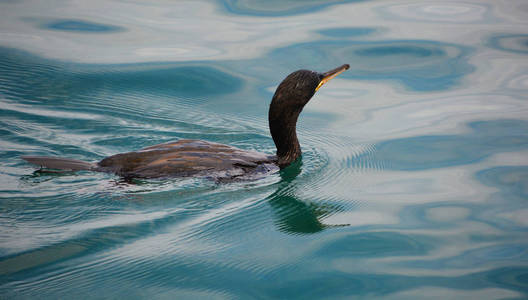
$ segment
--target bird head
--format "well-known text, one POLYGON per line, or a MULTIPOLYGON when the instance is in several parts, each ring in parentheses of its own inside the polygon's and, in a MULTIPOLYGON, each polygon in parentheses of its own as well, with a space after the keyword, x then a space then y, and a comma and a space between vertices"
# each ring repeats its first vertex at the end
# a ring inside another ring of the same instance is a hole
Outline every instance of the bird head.
POLYGON ((273 97, 272 103, 279 106, 296 111, 303 108, 313 96, 320 88, 324 84, 349 68, 349 64, 344 64, 344 65, 324 73, 307 70, 299 70, 290 74, 279 84, 273 97))

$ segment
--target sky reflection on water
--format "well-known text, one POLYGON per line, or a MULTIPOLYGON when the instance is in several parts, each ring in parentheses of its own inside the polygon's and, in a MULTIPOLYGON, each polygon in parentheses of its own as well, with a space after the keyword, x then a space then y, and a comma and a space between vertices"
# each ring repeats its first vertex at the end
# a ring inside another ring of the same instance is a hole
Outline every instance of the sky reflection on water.
POLYGON ((528 65, 527 6, 521 1, 424 1, 408 3, 397 1, 223 1, 93 1, 80 7, 78 2, 1 1, 0 6, 0 252, 0 294, 10 299, 91 297, 95 293, 106 298, 138 297, 173 298, 257 298, 496 299, 522 299, 528 296, 527 220, 528 178, 528 65), (352 68, 322 88, 303 111, 298 126, 304 159, 277 174, 256 181, 221 184, 199 179, 125 182, 114 175, 89 173, 44 174, 19 159, 19 155, 56 155, 92 161, 111 155, 181 138, 204 139, 273 154, 275 148, 267 129, 267 109, 276 85, 290 72, 302 68, 325 71, 347 62, 352 68))
POLYGON ((115 26, 111 26, 103 24, 97 23, 88 22, 80 20, 59 20, 61 19, 43 24, 42 28, 53 30, 66 31, 70 31, 82 33, 101 33, 117 31, 122 30, 122 28, 115 26))

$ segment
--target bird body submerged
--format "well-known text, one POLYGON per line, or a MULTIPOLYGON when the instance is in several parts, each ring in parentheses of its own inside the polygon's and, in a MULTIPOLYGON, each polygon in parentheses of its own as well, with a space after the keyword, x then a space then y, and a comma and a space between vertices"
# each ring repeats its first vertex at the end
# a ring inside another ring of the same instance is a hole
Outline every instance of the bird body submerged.
POLYGON ((277 156, 251 151, 243 150, 227 145, 199 140, 189 140, 185 139, 148 147, 137 151, 118 154, 107 157, 96 163, 83 162, 79 160, 40 156, 22 156, 24 160, 46 168, 77 171, 84 170, 115 173, 126 178, 152 178, 197 176, 212 177, 217 179, 230 178, 250 178, 254 175, 269 173, 285 167, 300 157, 301 152, 296 133, 296 122, 301 111, 322 84, 349 68, 347 64, 325 73, 321 73, 305 70, 301 70, 294 72, 284 79, 278 87, 270 104, 269 117, 269 124, 272 137, 277 148, 277 156))
POLYGON ((77 160, 40 156, 22 156, 26 161, 52 169, 59 169, 76 171, 83 170, 114 173, 127 178, 156 178, 202 176, 213 177, 217 179, 226 178, 248 177, 254 175, 262 174, 278 170, 276 156, 252 151, 248 151, 227 145, 200 140, 193 140, 184 139, 176 141, 152 146, 137 151, 122 153, 107 157, 96 163, 90 163, 77 160))
POLYGON ((217 178, 241 176, 248 173, 263 172, 272 168, 277 158, 273 156, 258 152, 242 150, 238 148, 222 144, 199 140, 179 140, 179 141, 156 145, 142 149, 136 152, 131 152, 114 155, 101 160, 97 165, 96 171, 112 172, 125 177, 140 177, 145 178, 170 177, 177 173, 179 177, 194 176, 212 176, 217 178))

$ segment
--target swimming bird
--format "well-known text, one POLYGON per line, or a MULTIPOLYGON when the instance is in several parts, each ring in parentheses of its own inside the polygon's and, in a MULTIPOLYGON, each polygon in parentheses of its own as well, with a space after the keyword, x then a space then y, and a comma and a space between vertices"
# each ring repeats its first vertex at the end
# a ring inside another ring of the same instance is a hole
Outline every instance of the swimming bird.
POLYGON ((216 178, 243 178, 256 174, 269 172, 287 167, 301 156, 301 150, 296 131, 296 125, 298 117, 304 107, 323 84, 350 68, 347 63, 332 70, 323 73, 307 70, 299 70, 290 74, 280 83, 275 92, 270 105, 268 117, 270 133, 277 149, 276 155, 270 155, 253 151, 243 150, 232 146, 200 140, 192 140, 184 139, 172 142, 155 145, 137 151, 113 155, 105 158, 98 162, 88 162, 64 158, 40 156, 21 156, 24 160, 48 169, 53 169, 77 171, 84 170, 115 173, 126 178, 152 178, 202 176, 216 178))

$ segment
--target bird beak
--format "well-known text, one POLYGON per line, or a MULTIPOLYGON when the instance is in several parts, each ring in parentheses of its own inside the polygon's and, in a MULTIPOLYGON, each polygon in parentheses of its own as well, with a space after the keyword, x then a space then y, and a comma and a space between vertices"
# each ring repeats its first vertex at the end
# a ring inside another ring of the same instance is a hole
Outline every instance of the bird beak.
POLYGON ((333 78, 337 76, 346 70, 350 68, 349 64, 344 64, 344 65, 329 71, 322 74, 324 76, 323 77, 316 88, 315 91, 318 91, 319 88, 327 82, 333 78))

